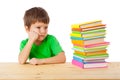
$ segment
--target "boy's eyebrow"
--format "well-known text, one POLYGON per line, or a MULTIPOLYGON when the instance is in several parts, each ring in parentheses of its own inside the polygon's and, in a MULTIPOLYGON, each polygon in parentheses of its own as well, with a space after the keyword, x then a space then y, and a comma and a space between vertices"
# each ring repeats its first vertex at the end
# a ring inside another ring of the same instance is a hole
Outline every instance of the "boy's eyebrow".
POLYGON ((47 26, 35 26, 38 27, 49 27, 47 26))
POLYGON ((44 26, 47 27, 49 26, 44 26))

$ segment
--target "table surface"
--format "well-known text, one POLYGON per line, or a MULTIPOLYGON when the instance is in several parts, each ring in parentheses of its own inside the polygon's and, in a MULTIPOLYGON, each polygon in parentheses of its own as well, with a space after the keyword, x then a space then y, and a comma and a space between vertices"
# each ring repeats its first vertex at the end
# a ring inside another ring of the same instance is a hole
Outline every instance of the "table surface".
POLYGON ((110 80, 120 79, 120 62, 109 62, 108 64, 108 68, 103 68, 87 69, 81 69, 81 68, 71 64, 70 62, 65 63, 61 64, 54 64, 38 65, 33 65, 27 64, 21 65, 17 63, 8 62, 8 63, 6 62, 4 63, 0 63, 0 80, 35 80, 46 79, 44 80, 50 79, 55 80, 60 79, 67 80, 65 79, 69 80, 74 79, 72 80, 78 79, 87 80, 91 80, 95 79, 100 80, 105 79, 103 80, 108 80, 112 79, 110 80))

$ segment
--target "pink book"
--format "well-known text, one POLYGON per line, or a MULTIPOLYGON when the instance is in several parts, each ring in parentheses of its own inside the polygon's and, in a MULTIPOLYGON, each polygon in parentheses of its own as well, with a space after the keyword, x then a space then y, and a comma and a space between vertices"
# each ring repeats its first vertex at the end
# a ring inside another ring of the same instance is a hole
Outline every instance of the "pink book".
POLYGON ((84 68, 84 67, 83 63, 77 61, 73 59, 72 62, 73 65, 76 65, 82 68, 84 68))
POLYGON ((91 63, 85 64, 76 60, 73 59, 72 62, 72 64, 78 66, 78 67, 87 69, 88 68, 103 68, 108 67, 108 63, 107 62, 95 63, 91 63))
POLYGON ((109 45, 109 42, 104 42, 102 43, 92 44, 90 45, 86 45, 85 48, 88 48, 100 46, 109 45))

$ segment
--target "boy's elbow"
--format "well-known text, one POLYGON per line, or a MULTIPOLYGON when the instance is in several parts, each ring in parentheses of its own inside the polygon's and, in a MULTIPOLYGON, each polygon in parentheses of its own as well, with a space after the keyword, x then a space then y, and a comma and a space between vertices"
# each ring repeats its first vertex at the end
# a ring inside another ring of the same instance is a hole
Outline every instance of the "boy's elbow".
POLYGON ((21 61, 19 61, 19 64, 25 64, 25 62, 21 61))
POLYGON ((66 56, 64 56, 63 63, 67 62, 66 61, 66 56))
POLYGON ((18 60, 19 64, 25 64, 26 63, 25 60, 19 58, 18 60))
POLYGON ((64 52, 64 55, 62 57, 62 63, 65 63, 66 61, 66 57, 64 52))

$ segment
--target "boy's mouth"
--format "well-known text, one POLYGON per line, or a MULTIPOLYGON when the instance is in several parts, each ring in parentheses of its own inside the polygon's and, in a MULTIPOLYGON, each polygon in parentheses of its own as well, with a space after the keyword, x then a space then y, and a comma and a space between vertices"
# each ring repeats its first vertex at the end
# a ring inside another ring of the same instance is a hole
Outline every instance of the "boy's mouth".
POLYGON ((39 35, 39 39, 44 39, 45 37, 45 35, 39 35))
POLYGON ((46 35, 39 35, 39 37, 44 37, 46 35))

